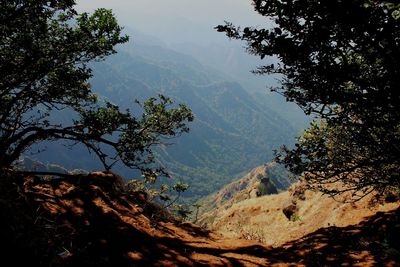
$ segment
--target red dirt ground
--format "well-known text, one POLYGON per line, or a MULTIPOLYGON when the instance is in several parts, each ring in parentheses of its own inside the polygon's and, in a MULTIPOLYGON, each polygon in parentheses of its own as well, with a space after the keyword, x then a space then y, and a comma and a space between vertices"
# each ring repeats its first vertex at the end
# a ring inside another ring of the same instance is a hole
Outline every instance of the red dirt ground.
POLYGON ((19 178, 1 177, 0 188, 0 241, 3 264, 9 260, 13 263, 7 266, 204 266, 395 266, 399 261, 398 257, 400 230, 400 209, 374 215, 356 225, 344 227, 330 227, 321 229, 296 240, 292 240, 279 247, 271 247, 252 241, 236 239, 227 239, 193 224, 176 221, 165 214, 139 194, 133 195, 123 194, 117 190, 107 181, 107 177, 77 177, 46 181, 35 178, 19 178))

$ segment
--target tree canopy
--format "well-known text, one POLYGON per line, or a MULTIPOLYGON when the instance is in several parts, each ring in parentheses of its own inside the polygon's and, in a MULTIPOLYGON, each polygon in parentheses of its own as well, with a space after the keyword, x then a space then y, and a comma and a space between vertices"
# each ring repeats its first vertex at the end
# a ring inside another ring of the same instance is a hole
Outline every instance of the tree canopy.
POLYGON ((98 9, 92 14, 84 13, 79 14, 74 8, 75 0, 17 0, 13 1, 1 1, 0 10, 0 167, 8 169, 26 151, 34 144, 50 140, 66 140, 86 146, 91 152, 96 154, 107 169, 120 160, 128 167, 138 169, 145 173, 154 173, 160 170, 151 165, 154 161, 152 147, 166 138, 173 137, 188 131, 187 123, 193 119, 191 111, 184 105, 174 105, 169 98, 162 96, 150 99, 141 104, 142 110, 141 114, 132 114, 129 110, 121 111, 116 105, 98 100, 96 95, 92 93, 89 81, 92 74, 89 63, 101 60, 117 51, 113 47, 128 41, 128 37, 121 34, 122 29, 110 10, 98 9), (70 121, 60 120, 55 113, 68 114, 70 121))
POLYGON ((271 89, 284 95, 288 100, 296 103, 308 114, 315 114, 319 119, 300 137, 294 149, 284 147, 277 157, 278 161, 283 162, 294 174, 302 174, 312 187, 333 195, 350 190, 354 197, 361 197, 374 190, 382 192, 392 188, 399 189, 400 123, 400 2, 396 0, 386 1, 356 0, 336 1, 328 0, 254 0, 253 4, 256 11, 270 22, 271 28, 243 27, 236 27, 229 23, 217 27, 218 31, 225 32, 228 37, 246 41, 248 52, 261 57, 277 57, 280 63, 263 65, 253 72, 260 74, 278 74, 283 78, 279 87, 271 89), (340 187, 331 185, 340 183, 340 187))

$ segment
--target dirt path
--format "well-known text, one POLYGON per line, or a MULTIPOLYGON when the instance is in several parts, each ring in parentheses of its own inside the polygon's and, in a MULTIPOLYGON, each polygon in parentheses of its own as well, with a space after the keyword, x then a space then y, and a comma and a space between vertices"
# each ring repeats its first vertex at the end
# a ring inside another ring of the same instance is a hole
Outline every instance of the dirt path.
POLYGON ((73 181, 64 179, 54 180, 50 182, 26 177, 18 183, 20 192, 9 191, 0 193, 10 201, 4 208, 17 209, 22 213, 11 214, 2 208, 3 231, 0 235, 13 239, 9 240, 3 238, 2 242, 8 242, 8 250, 2 250, 6 257, 13 257, 15 263, 28 263, 33 267, 38 260, 44 266, 138 266, 291 266, 295 265, 314 266, 395 266, 398 259, 396 250, 391 251, 381 240, 391 244, 393 238, 399 238, 398 223, 400 215, 398 210, 376 215, 355 226, 323 228, 304 237, 287 243, 280 247, 272 248, 253 241, 234 239, 227 239, 189 223, 181 223, 171 219, 167 219, 140 195, 135 196, 123 195, 110 188, 107 184, 82 179, 73 181), (22 224, 21 228, 10 226, 22 224), (25 257, 20 256, 25 253, 25 257))

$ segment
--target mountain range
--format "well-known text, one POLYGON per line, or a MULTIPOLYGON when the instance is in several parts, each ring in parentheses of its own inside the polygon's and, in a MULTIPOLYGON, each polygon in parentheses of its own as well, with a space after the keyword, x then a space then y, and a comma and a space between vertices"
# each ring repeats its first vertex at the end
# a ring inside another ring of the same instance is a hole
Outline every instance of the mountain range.
MULTIPOLYGON (((267 96, 259 92, 255 95, 233 79, 231 74, 213 68, 199 62, 195 57, 169 49, 160 42, 146 36, 141 39, 140 33, 134 42, 119 48, 118 53, 101 62, 93 64, 93 77, 91 81, 93 90, 100 98, 118 105, 123 109, 129 108, 135 113, 140 111, 134 100, 144 100, 149 97, 162 94, 172 98, 177 103, 186 103, 192 110, 196 119, 190 126, 190 133, 173 140, 173 145, 162 146, 157 149, 158 161, 175 177, 190 185, 187 197, 201 197, 215 191, 254 167, 273 160, 273 150, 284 144, 291 144, 299 131, 299 126, 290 122, 291 117, 276 111, 272 107, 284 105, 284 100, 263 101, 267 96)), ((46 144, 46 152, 33 156, 43 162, 60 164, 68 169, 99 169, 101 165, 83 149, 78 147, 71 151, 64 149, 61 144, 46 144)), ((115 171, 130 179, 137 175, 120 166, 115 171)), ((292 110, 290 114, 295 114, 299 110, 292 110)))

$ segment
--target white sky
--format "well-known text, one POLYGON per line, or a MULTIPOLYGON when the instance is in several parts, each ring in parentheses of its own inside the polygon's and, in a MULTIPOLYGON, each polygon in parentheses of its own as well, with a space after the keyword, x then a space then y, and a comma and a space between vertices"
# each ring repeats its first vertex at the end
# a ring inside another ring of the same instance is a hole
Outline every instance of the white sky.
POLYGON ((79 11, 86 11, 90 12, 99 7, 111 8, 116 15, 122 25, 137 29, 147 34, 155 36, 167 43, 192 42, 208 43, 221 42, 225 37, 222 33, 218 33, 212 28, 219 24, 223 24, 224 20, 230 21, 237 25, 244 25, 248 26, 265 24, 266 19, 256 13, 251 5, 251 0, 94 0, 77 0, 79 11))

